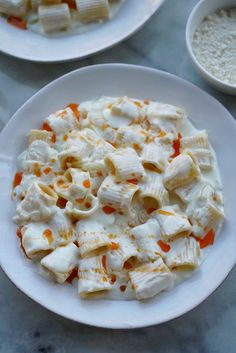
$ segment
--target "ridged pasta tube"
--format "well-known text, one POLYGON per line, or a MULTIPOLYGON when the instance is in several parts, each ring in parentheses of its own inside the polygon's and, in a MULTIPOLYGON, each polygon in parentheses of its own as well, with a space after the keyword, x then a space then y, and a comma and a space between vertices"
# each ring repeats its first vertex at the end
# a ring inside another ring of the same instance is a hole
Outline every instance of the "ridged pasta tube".
POLYGON ((144 146, 141 157, 142 165, 143 163, 144 168, 150 169, 158 172, 162 172, 164 170, 165 166, 166 157, 165 156, 164 151, 161 147, 160 144, 153 144, 153 143, 144 146))
POLYGON ((89 219, 87 220, 81 220, 81 221, 77 223, 76 229, 78 238, 79 248, 79 252, 82 258, 89 256, 94 255, 100 250, 106 248, 111 244, 111 240, 109 238, 107 233, 102 225, 98 222, 89 219))
POLYGON ((179 187, 174 190, 174 192, 184 203, 188 203, 191 201, 199 183, 197 180, 193 180, 195 181, 189 183, 189 184, 182 186, 179 187))
POLYGON ((43 130, 38 130, 34 129, 32 130, 31 130, 28 136, 28 141, 29 145, 33 142, 37 140, 41 140, 46 142, 50 144, 52 141, 53 133, 49 131, 43 130))
POLYGON ((180 268, 193 269, 198 267, 200 258, 201 251, 198 242, 192 237, 183 237, 185 238, 181 238, 177 239, 170 244, 171 248, 171 250, 166 254, 165 261, 168 267, 172 269, 173 268, 180 268))
POLYGON ((83 201, 81 204, 79 200, 78 200, 74 202, 68 201, 66 205, 66 213, 73 219, 78 220, 89 217, 89 216, 93 215, 98 208, 99 204, 98 202, 98 198, 93 196, 92 194, 89 194, 83 201))
POLYGON ((73 147, 69 149, 67 149, 63 151, 58 154, 58 158, 60 162, 61 166, 62 169, 73 168, 78 168, 82 167, 83 161, 83 157, 85 152, 86 146, 84 145, 78 145, 77 147, 73 147))
POLYGON ((48 6, 41 5, 38 9, 39 20, 42 26, 44 31, 47 33, 55 32, 58 31, 68 29, 71 23, 71 17, 69 8, 68 4, 64 3, 60 4, 48 6))
POLYGON ((181 154, 175 158, 173 160, 167 167, 165 171, 164 184, 167 189, 171 191, 176 188, 179 187, 186 185, 199 177, 200 173, 200 171, 195 159, 193 158, 192 154, 188 153, 183 153, 181 154))
POLYGON ((71 243, 70 244, 56 248, 53 252, 46 256, 41 260, 41 265, 52 277, 55 281, 61 284, 64 283, 71 273, 78 265, 78 248, 75 244, 71 243))
POLYGON ((157 259, 161 254, 162 256, 162 252, 157 242, 160 235, 160 228, 158 223, 156 220, 150 219, 149 221, 144 224, 138 226, 133 228, 131 232, 134 237, 137 244, 138 253, 138 257, 140 261, 144 262, 157 259))
POLYGON ((0 13, 7 14, 5 15, 10 15, 20 17, 25 15, 27 10, 27 0, 0 0, 0 13))
POLYGON ((180 209, 179 206, 175 205, 173 206, 167 206, 157 210, 152 213, 153 217, 158 220, 160 227, 161 232, 161 236, 164 241, 167 241, 172 240, 178 237, 190 235, 192 231, 192 227, 188 219, 185 215, 180 209))
POLYGON ((79 266, 78 275, 79 279, 78 284, 78 289, 80 297, 86 298, 101 291, 112 290, 112 285, 109 280, 109 277, 106 270, 106 259, 105 255, 98 256, 87 258, 79 260, 79 266))
POLYGON ((36 224, 34 223, 30 223, 26 225, 21 229, 22 239, 22 245, 27 256, 32 259, 36 260, 40 259, 54 249, 55 245, 54 236, 48 224, 40 222, 36 224), (45 235, 50 234, 50 238, 45 235))
POLYGON ((104 160, 107 167, 109 171, 114 177, 116 182, 118 182, 133 179, 141 180, 145 178, 146 174, 137 154, 134 150, 130 148, 124 149, 119 149, 114 152, 107 155, 104 160))
POLYGON ((58 209, 57 211, 52 218, 50 222, 50 226, 55 232, 57 236, 57 239, 56 239, 59 244, 67 244, 68 242, 76 240, 76 233, 73 225, 71 221, 67 215, 64 209, 58 209))
POLYGON ((59 176, 56 180, 54 184, 54 190, 62 197, 70 201, 74 202, 74 201, 78 200, 82 203, 83 201, 91 190, 91 185, 90 176, 88 172, 84 172, 78 169, 74 168, 70 168, 68 169, 67 169, 63 176, 59 176))
POLYGON ((213 157, 211 151, 207 149, 195 149, 197 150, 193 150, 192 152, 201 170, 206 171, 210 170, 212 167, 212 163, 213 157))
MULTIPOLYGON (((71 130, 76 129, 78 126, 78 121, 74 113, 70 108, 66 108, 66 109, 56 111, 55 113, 51 114, 45 119, 45 123, 47 123, 52 130, 56 133, 56 135, 66 134, 67 133, 71 130)), ((58 6, 62 6, 60 5, 55 5, 58 6)), ((63 6, 66 5, 65 3, 63 6)))
POLYGON ((131 237, 127 234, 121 234, 116 240, 116 245, 117 245, 116 249, 107 251, 107 264, 108 268, 112 271, 121 271, 125 265, 125 264, 128 260, 130 261, 129 266, 133 265, 132 264, 132 260, 133 260, 138 257, 138 253, 136 245, 131 239, 131 237))
POLYGON ((151 263, 144 264, 140 266, 129 272, 130 279, 135 292, 136 298, 140 300, 150 298, 163 291, 172 288, 173 284, 173 276, 169 269, 164 263, 161 257, 158 257, 156 261, 151 263))
POLYGON ((205 130, 203 130, 194 135, 189 137, 185 137, 181 139, 181 148, 182 150, 187 149, 208 149, 209 147, 209 142, 208 135, 205 130))
POLYGON ((21 224, 28 221, 38 222, 39 221, 47 221, 52 217, 56 210, 56 204, 58 196, 52 189, 45 184, 41 182, 34 182, 30 187, 23 201, 17 206, 16 213, 14 220, 17 224, 21 224))
POLYGON ((153 172, 148 172, 147 175, 147 180, 144 184, 140 184, 140 199, 142 200, 144 208, 147 210, 152 209, 157 209, 167 204, 169 200, 169 195, 163 184, 163 178, 161 174, 153 172))
POLYGON ((82 22, 86 23, 95 21, 100 20, 104 20, 108 18, 109 18, 110 10, 110 6, 108 0, 76 0, 76 4, 79 14, 79 20, 82 22))
POLYGON ((223 220, 224 216, 223 210, 217 205, 210 201, 207 201, 204 206, 197 207, 192 205, 192 213, 191 211, 187 209, 187 213, 191 222, 193 226, 193 233, 200 238, 203 238, 209 230, 214 229, 215 229, 218 224, 223 220))
POLYGON ((109 206, 119 211, 123 212, 127 212, 131 206, 133 200, 135 195, 138 190, 138 186, 131 183, 116 183, 112 177, 108 176, 104 180, 99 189, 98 193, 98 197, 100 202, 102 206, 109 206))

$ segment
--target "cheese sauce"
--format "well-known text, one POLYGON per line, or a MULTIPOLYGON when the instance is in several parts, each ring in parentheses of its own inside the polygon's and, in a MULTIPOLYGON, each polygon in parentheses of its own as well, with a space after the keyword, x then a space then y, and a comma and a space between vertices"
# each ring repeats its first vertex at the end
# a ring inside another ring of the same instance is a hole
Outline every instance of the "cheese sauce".
MULTIPOLYGON (((174 132, 169 113, 173 114, 174 108, 161 106, 158 111, 163 118, 159 118, 161 128, 153 127, 155 123, 152 113, 148 114, 147 107, 150 103, 150 112, 154 109, 151 103, 133 99, 123 99, 104 97, 97 101, 84 102, 79 106, 80 116, 80 130, 87 134, 84 138, 92 144, 96 144, 96 139, 104 139, 114 151, 117 147, 127 148, 131 146, 117 145, 121 141, 126 144, 131 143, 141 159, 141 151, 146 144, 152 143, 153 135, 164 136, 174 132), (125 141, 117 139, 120 129, 135 127, 125 141), (94 132, 85 130, 92 127, 94 132), (147 115, 152 123, 146 121, 147 115), (138 141, 135 133, 140 134, 138 141), (135 148, 138 143, 139 149, 135 148), (139 112, 141 106, 143 111, 139 112)), ((144 205, 139 199, 140 190, 132 204, 127 211, 115 209, 112 204, 103 205, 101 200, 95 212, 85 219, 98 222, 106 233, 114 249, 121 239, 122 234, 127 234, 127 230, 132 233, 132 229, 140 224, 146 223, 150 219, 154 219, 155 208, 150 204, 145 212, 144 205)), ((132 258, 127 260, 121 270, 109 269, 109 280, 112 285, 111 289, 94 292, 87 295, 88 299, 97 299, 128 300, 137 299, 135 288, 131 283, 129 273, 143 262, 139 258, 138 262, 132 258)), ((60 162, 56 161, 50 164, 50 171, 36 175, 28 171, 24 172, 21 183, 13 189, 13 196, 18 204, 22 205, 22 197, 27 196, 27 191, 35 181, 39 180, 48 185, 52 185, 54 191, 58 174, 64 177, 65 171, 61 170, 60 162)), ((191 209, 199 209, 199 201, 196 196, 201 184, 209 183, 218 197, 219 207, 223 215, 222 186, 215 153, 210 144, 211 167, 201 169, 200 178, 191 196, 191 209)), ((175 146, 173 150, 168 149, 169 157, 165 167, 171 164, 181 151, 181 139, 191 136, 198 136, 199 132, 193 125, 190 120, 185 117, 181 120, 181 124, 175 132, 176 137, 171 140, 170 145, 175 146), (176 147, 175 140, 180 139, 180 145, 176 147)), ((168 290, 181 283, 193 275, 197 270, 201 272, 200 264, 204 259, 212 246, 206 246, 200 250, 197 269, 176 267, 171 268, 174 283, 165 290, 168 290)), ((75 223, 82 224, 84 220, 84 216, 79 220, 74 218, 68 211, 68 204, 73 202, 72 195, 61 193, 60 197, 66 202, 61 203, 60 213, 69 219, 64 227, 68 227, 68 223, 72 217, 71 227, 75 233, 75 223)), ((103 160, 104 156, 96 151, 90 156, 84 158, 84 167, 97 162, 92 159, 94 155, 99 156, 101 163, 95 168, 102 168, 96 176, 100 180, 94 198, 100 197, 99 191, 101 183, 105 177, 103 160)), ((53 146, 53 150, 46 151, 48 156, 54 156, 54 150, 60 153, 68 148, 68 142, 71 138, 71 129, 65 138, 59 134, 53 146)), ((187 212, 188 202, 185 204, 173 191, 169 190, 170 199, 168 206, 177 205, 183 212, 187 212)), ((160 235, 157 242, 162 242, 161 246, 162 254, 168 257, 172 247, 172 239, 166 243, 160 235)), ((25 166, 29 164, 27 160, 28 155, 26 151, 18 157, 18 170, 25 170, 25 166)), ((107 268, 107 246, 94 253, 103 257, 103 267, 107 268)), ((46 222, 45 227, 48 234, 51 228, 50 239, 52 243, 51 234, 58 234, 54 223, 51 227, 51 222, 46 222)), ((134 187, 141 188, 144 182, 134 178, 129 178, 128 183, 134 187)), ((223 219, 214 228, 214 233, 217 239, 221 228, 223 219)), ((86 178, 82 184, 85 190, 90 190, 92 183, 86 178)), ((40 266, 40 273, 51 280, 53 276, 40 266)), ((158 172, 162 184, 164 182, 165 172, 158 172)), ((38 233, 37 223, 33 223, 32 229, 36 228, 34 233, 38 233)), ((71 237, 72 242, 79 241, 79 236, 71 237)), ((33 151, 30 155, 43 157, 41 155, 33 151)), ((168 217, 169 212, 163 211, 159 213, 168 217)), ((92 168, 91 179, 95 176, 92 168)), ((78 282, 74 278, 73 286, 78 282)), ((136 239, 131 241, 136 245, 136 239)), ((147 175, 151 172, 146 169, 147 175)), ((88 146, 85 154, 89 152, 88 146)), ((195 234, 189 234, 192 238, 195 234)), ((88 208, 92 206, 91 202, 88 208)), ((74 148, 74 144, 70 145, 74 148)))

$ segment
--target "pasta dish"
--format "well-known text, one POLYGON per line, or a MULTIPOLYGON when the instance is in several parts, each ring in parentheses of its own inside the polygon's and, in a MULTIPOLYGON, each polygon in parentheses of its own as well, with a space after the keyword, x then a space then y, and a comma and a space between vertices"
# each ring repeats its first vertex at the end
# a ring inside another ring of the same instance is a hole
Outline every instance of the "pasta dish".
POLYGON ((13 182, 12 196, 17 205, 14 221, 18 226, 17 232, 22 250, 28 259, 38 264, 39 273, 52 282, 78 284, 78 292, 81 298, 132 299, 144 300, 171 289, 198 269, 207 251, 214 242, 224 218, 222 191, 216 156, 210 144, 207 131, 194 128, 183 109, 169 104, 146 100, 133 99, 126 97, 103 97, 78 104, 72 103, 65 108, 46 117, 41 127, 30 131, 28 137, 28 148, 18 157, 17 170, 13 182))

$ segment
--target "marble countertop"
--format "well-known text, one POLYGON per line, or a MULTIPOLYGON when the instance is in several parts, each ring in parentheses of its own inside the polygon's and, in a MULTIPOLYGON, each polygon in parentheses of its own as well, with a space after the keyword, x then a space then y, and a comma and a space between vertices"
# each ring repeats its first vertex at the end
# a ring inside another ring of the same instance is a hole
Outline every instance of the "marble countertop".
MULTIPOLYGON (((0 270, 0 353, 73 353, 78 352, 83 353, 98 352, 96 353, 120 352, 139 353, 143 352, 194 353, 236 353, 236 293, 235 289, 236 269, 234 269, 222 285, 204 302, 191 312, 177 319, 162 325, 148 328, 129 331, 122 330, 116 331, 94 328, 78 324, 62 318, 48 311, 28 298, 14 287, 0 270)), ((30 97, 44 85, 65 73, 80 67, 99 63, 120 62, 149 66, 170 72, 194 83, 210 93, 222 102, 236 118, 236 99, 213 90, 195 73, 188 58, 184 40, 186 22, 190 11, 198 0, 166 0, 160 11, 137 33, 130 39, 108 51, 85 60, 75 62, 59 64, 38 64, 21 61, 0 53, 0 130, 5 124, 15 111, 30 97)))

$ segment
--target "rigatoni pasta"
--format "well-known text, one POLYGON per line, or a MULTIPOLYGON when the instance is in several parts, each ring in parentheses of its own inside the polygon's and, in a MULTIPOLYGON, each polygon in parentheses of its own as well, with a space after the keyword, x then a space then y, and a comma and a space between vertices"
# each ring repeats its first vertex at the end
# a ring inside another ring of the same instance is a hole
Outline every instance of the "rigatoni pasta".
POLYGON ((7 16, 8 23, 22 30, 29 29, 42 35, 52 35, 56 33, 63 35, 70 35, 87 31, 97 25, 98 26, 104 22, 112 19, 118 11, 124 0, 116 0, 115 2, 112 0, 70 0, 72 1, 61 0, 0 0, 0 14, 7 16))
POLYGON ((23 252, 31 260, 39 264, 40 274, 50 280, 60 283, 77 281, 80 298, 132 299, 145 300, 171 288, 178 283, 198 269, 204 257, 205 252, 214 242, 224 218, 223 199, 215 155, 206 132, 197 130, 188 122, 186 114, 181 108, 157 102, 137 100, 126 97, 103 97, 95 101, 89 101, 79 104, 75 103, 46 117, 41 127, 31 130, 28 136, 28 148, 18 158, 19 169, 13 179, 12 197, 17 203, 15 221, 19 226, 17 232, 23 252))

